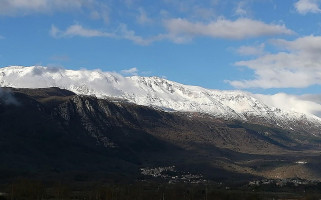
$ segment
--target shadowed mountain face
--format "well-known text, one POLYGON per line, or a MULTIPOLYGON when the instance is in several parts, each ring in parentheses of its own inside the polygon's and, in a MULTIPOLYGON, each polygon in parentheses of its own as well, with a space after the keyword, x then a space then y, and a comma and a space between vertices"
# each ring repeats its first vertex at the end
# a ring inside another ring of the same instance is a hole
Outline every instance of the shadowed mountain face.
POLYGON ((289 101, 287 106, 281 103, 285 100, 274 101, 270 97, 262 95, 255 95, 250 93, 239 91, 233 91, 215 90, 203 88, 196 86, 185 85, 158 77, 142 77, 138 76, 124 77, 118 74, 96 70, 71 70, 37 66, 26 67, 20 66, 11 66, 0 69, 0 87, 27 88, 46 88, 54 86, 72 91, 79 95, 92 95, 101 98, 110 97, 122 99, 135 104, 154 107, 168 111, 193 112, 205 113, 222 119, 233 120, 270 126, 283 129, 307 132, 314 134, 321 134, 321 118, 315 116, 306 110, 306 114, 295 105, 300 104, 314 107, 307 102, 295 101, 296 103, 289 101))
POLYGON ((166 112, 147 107, 141 106, 115 99, 100 99, 90 96, 79 96, 69 91, 56 88, 34 89, 23 89, 3 88, 1 92, 0 105, 0 157, 2 161, 0 165, 0 180, 6 180, 19 176, 37 176, 48 179, 64 178, 74 180, 81 174, 87 179, 96 178, 111 180, 123 180, 127 181, 141 179, 141 168, 148 168, 175 166, 179 170, 203 175, 205 179, 218 181, 237 180, 247 180, 261 177, 276 178, 300 177, 308 179, 321 179, 318 155, 320 137, 308 133, 285 130, 254 124, 219 119, 212 116, 196 113, 166 112))

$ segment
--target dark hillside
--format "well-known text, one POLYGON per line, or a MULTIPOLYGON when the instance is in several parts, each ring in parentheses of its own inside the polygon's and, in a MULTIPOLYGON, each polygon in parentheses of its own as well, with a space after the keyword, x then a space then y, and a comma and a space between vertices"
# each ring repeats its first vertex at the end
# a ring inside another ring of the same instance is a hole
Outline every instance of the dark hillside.
MULTIPOLYGON (((56 88, 32 89, 19 89, 3 88, 4 94, 0 102, 0 157, 2 161, 0 165, 0 175, 2 182, 17 177, 61 178, 73 181, 81 180, 102 179, 112 181, 135 181, 152 177, 141 173, 142 168, 151 168, 175 166, 172 176, 179 174, 189 173, 201 175, 202 179, 217 181, 248 180, 263 177, 272 178, 276 176, 280 178, 299 177, 310 179, 320 179, 320 173, 315 166, 319 163, 315 159, 318 154, 319 138, 305 134, 265 126, 218 119, 203 114, 191 113, 165 112, 115 99, 99 99, 89 96, 79 96, 69 91, 56 88), (305 160, 308 164, 299 164, 301 160, 305 160)), ((159 180, 166 181, 170 176, 164 177, 160 175, 159 180)))

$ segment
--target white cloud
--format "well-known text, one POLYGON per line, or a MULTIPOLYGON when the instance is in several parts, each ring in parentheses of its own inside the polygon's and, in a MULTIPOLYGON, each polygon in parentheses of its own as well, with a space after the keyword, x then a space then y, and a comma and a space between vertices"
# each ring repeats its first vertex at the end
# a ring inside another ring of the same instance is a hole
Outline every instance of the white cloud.
POLYGON ((255 94, 254 96, 260 100, 267 105, 286 110, 298 112, 300 113, 311 114, 321 117, 321 106, 320 102, 321 101, 317 102, 309 95, 305 96, 299 96, 291 95, 283 93, 277 93, 279 94, 271 95, 255 94))
POLYGON ((136 35, 135 31, 131 30, 129 30, 125 24, 121 24, 116 31, 118 36, 122 39, 126 39, 132 41, 137 44, 142 45, 148 45, 156 41, 159 41, 165 39, 166 37, 167 36, 163 35, 162 34, 147 38, 145 38, 141 36, 136 35))
MULTIPOLYGON (((153 35, 155 36, 145 37, 137 35, 135 31, 128 29, 126 24, 121 24, 111 32, 109 32, 93 29, 89 29, 77 24, 68 27, 64 32, 53 25, 50 31, 50 35, 56 38, 80 36, 83 37, 106 37, 118 39, 124 39, 132 41, 137 44, 142 45, 148 45, 156 41, 165 40, 165 39, 173 41, 177 43, 183 43, 197 36, 205 36, 217 38, 232 39, 239 39, 280 34, 290 34, 294 33, 283 25, 265 24, 264 22, 243 18, 233 21, 222 19, 207 24, 199 23, 193 23, 187 20, 178 18, 176 19, 165 20, 164 25, 168 32, 163 34, 153 35)), ((147 21, 141 21, 145 23, 147 21)))
POLYGON ((143 8, 139 8, 138 10, 139 14, 136 18, 137 22, 140 24, 147 24, 152 23, 153 20, 152 19, 148 17, 146 12, 143 8))
POLYGON ((140 36, 136 35, 135 31, 129 30, 125 24, 120 24, 117 29, 116 28, 113 32, 109 32, 93 29, 85 28, 78 24, 76 24, 69 27, 64 31, 60 30, 55 26, 53 24, 49 32, 50 35, 55 38, 74 37, 78 36, 79 37, 85 37, 89 38, 94 37, 102 37, 118 39, 124 39, 129 40, 137 44, 142 45, 148 45, 153 42, 159 40, 161 40, 165 37, 161 35, 154 37, 148 38, 144 38, 140 36))
POLYGON ((284 51, 279 52, 272 54, 265 54, 252 60, 240 61, 234 64, 238 66, 245 66, 255 71, 255 79, 251 80, 231 81, 227 81, 233 86, 239 88, 304 88, 313 85, 321 85, 321 59, 320 55, 321 51, 321 36, 308 36, 306 37, 299 38, 293 41, 277 40, 272 41, 273 44, 284 48, 284 51))
POLYGON ((56 38, 60 37, 61 32, 56 26, 52 25, 50 31, 49 32, 51 36, 56 38))
POLYGON ((135 32, 132 30, 128 30, 127 26, 125 24, 121 24, 118 28, 117 32, 119 33, 120 37, 125 39, 130 40, 137 44, 143 45, 147 45, 151 42, 153 41, 149 41, 140 36, 137 36, 135 32))
POLYGON ((179 39, 179 41, 190 40, 194 37, 199 36, 204 36, 216 38, 235 39, 241 39, 255 37, 275 35, 286 34, 293 34, 293 31, 289 30, 283 25, 271 24, 267 24, 263 22, 255 20, 244 18, 240 18, 234 21, 224 19, 220 19, 206 24, 199 22, 192 22, 185 19, 175 18, 176 19, 165 20, 164 24, 168 31, 172 39, 179 39))
POLYGON ((5 37, 1 35, 0 36, 0 40, 5 39, 5 37))
POLYGON ((100 19, 108 23, 109 21, 109 8, 106 3, 101 1, 95 0, 0 0, 0 15, 11 16, 22 16, 36 14, 40 13, 41 14, 51 14, 55 12, 64 12, 79 11, 83 11, 83 13, 89 13, 88 16, 93 19, 100 19))
POLYGON ((58 28, 53 25, 52 26, 50 31, 50 35, 56 38, 67 37, 81 36, 82 37, 115 37, 115 35, 111 33, 99 31, 100 30, 88 29, 81 26, 82 25, 74 24, 76 25, 72 25, 69 27, 64 31, 59 30, 58 28))
POLYGON ((299 0, 293 5, 300 14, 315 13, 321 13, 321 9, 319 7, 320 0, 299 0))
POLYGON ((255 46, 242 46, 237 49, 237 52, 241 55, 263 55, 264 53, 265 44, 263 42, 262 44, 255 46))
POLYGON ((247 2, 245 1, 240 1, 240 3, 239 1, 235 10, 235 14, 241 16, 246 16, 248 13, 245 7, 247 2))
POLYGON ((300 96, 300 99, 305 100, 312 101, 316 103, 321 104, 321 94, 307 94, 300 96))
POLYGON ((7 16, 24 15, 34 13, 45 13, 54 11, 58 10, 62 10, 79 9, 88 4, 92 2, 92 0, 67 0, 69 1, 63 0, 1 0, 0 3, 0 15, 9 15, 7 16))
POLYGON ((138 69, 136 68, 131 68, 129 69, 121 70, 121 73, 125 75, 137 75, 138 73, 138 69))
POLYGON ((96 4, 95 8, 92 9, 90 13, 90 17, 97 20, 102 19, 106 24, 109 23, 110 19, 109 15, 110 11, 109 7, 106 5, 102 3, 96 3, 95 6, 96 4))

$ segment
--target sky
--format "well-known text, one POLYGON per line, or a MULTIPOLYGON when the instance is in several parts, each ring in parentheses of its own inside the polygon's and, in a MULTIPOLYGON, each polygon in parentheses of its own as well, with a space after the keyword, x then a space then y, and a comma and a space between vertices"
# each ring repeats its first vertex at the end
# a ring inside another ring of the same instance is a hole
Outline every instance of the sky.
POLYGON ((320 105, 321 65, 321 0, 160 0, 154 1, 146 0, 0 0, 0 67, 15 65, 30 66, 35 65, 61 67, 68 69, 98 69, 120 73, 124 75, 157 76, 188 85, 196 85, 212 89, 231 90, 238 89, 265 95, 287 94, 310 100, 320 105))

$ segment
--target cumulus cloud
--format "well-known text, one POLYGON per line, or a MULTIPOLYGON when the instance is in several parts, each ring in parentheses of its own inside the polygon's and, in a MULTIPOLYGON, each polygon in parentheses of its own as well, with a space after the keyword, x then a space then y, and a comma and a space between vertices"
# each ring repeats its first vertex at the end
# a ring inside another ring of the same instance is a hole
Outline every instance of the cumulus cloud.
POLYGON ((179 38, 182 42, 185 38, 185 40, 189 40, 197 36, 204 36, 216 38, 233 39, 241 39, 255 37, 276 35, 287 34, 293 34, 293 31, 285 27, 285 25, 271 24, 267 24, 261 21, 254 20, 246 18, 240 18, 234 21, 229 20, 225 19, 221 19, 205 24, 206 23, 188 21, 188 19, 176 18, 174 19, 165 20, 164 25, 168 31, 170 36, 174 39, 179 38))
POLYGON ((121 73, 124 75, 137 75, 138 73, 138 69, 136 68, 131 68, 129 69, 121 70, 121 73))
POLYGON ((237 66, 244 66, 253 70, 255 74, 255 79, 251 80, 231 81, 227 81, 233 86, 239 88, 304 88, 313 85, 321 85, 321 59, 320 55, 321 51, 321 36, 307 36, 305 37, 299 38, 293 41, 281 40, 273 40, 272 43, 273 44, 284 49, 285 50, 275 53, 267 53, 252 60, 239 61, 234 64, 237 66))
POLYGON ((312 95, 296 96, 283 93, 277 93, 279 94, 271 95, 255 94, 254 96, 260 100, 267 105, 286 110, 298 112, 300 113, 311 114, 321 117, 321 100, 320 96, 312 95), (319 101, 315 100, 319 97, 319 101))
POLYGON ((319 8, 320 0, 299 0, 293 5, 300 14, 315 13, 321 13, 321 9, 319 8))

